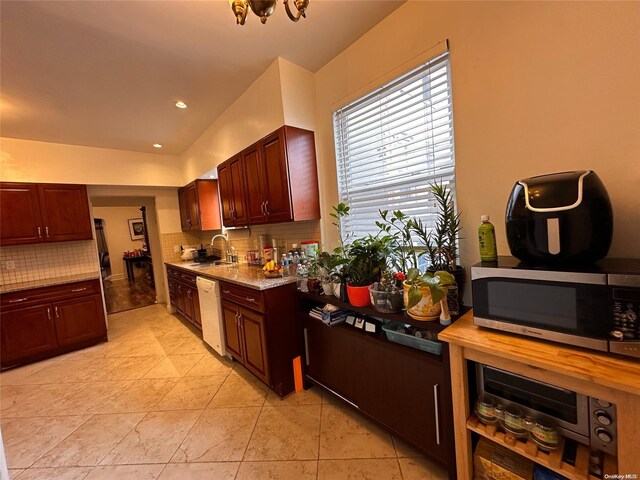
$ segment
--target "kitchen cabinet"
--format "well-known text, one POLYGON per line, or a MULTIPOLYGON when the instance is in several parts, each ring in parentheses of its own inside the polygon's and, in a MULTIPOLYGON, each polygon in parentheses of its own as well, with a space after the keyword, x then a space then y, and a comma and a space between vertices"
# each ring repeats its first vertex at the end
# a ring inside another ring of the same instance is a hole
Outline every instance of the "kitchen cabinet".
POLYGON ((318 186, 314 136, 313 132, 284 125, 218 167, 218 179, 225 178, 225 185, 221 183, 220 194, 223 210, 223 221, 226 226, 234 226, 320 219, 318 186), (246 208, 242 210, 243 215, 233 214, 233 203, 242 198, 246 208), (243 164, 236 168, 237 176, 231 175, 231 167, 239 161, 243 164), (229 187, 231 180, 235 181, 233 188, 229 187), (231 213, 225 213, 225 208, 231 209, 231 213), (241 187, 244 195, 237 194, 241 187), (242 176, 242 182, 235 177, 242 176))
POLYGON ((224 226, 229 227, 247 226, 248 222, 247 202, 246 199, 244 164, 242 160, 242 156, 239 154, 219 165, 217 169, 218 173, 219 192, 222 214, 222 219, 224 226))
POLYGON ((182 231, 203 231, 220 229, 222 225, 220 217, 220 209, 218 195, 217 180, 197 180, 178 190, 178 196, 180 211, 181 225, 182 231))
MULTIPOLYGON (((455 479, 455 460, 452 427, 453 418, 450 389, 448 351, 444 344, 442 355, 435 355, 389 341, 383 333, 366 333, 344 323, 330 327, 308 314, 311 309, 329 303, 348 310, 355 310, 360 314, 410 323, 414 321, 401 314, 382 314, 368 307, 356 308, 329 297, 298 293, 298 317, 304 349, 303 363, 305 377, 308 382, 317 384, 333 392, 364 414, 390 430, 394 434, 411 444, 448 469, 450 478, 455 479)), ((438 331, 443 328, 438 324, 426 326, 424 322, 417 322, 421 327, 438 331)))
POLYGON ((92 239, 92 228, 87 194, 85 185, 20 183, 0 182, 0 222, 2 226, 0 233, 0 242, 2 246, 92 239))
POLYGON ((170 296, 170 303, 182 317, 198 329, 202 331, 201 320, 201 315, 196 280, 197 276, 193 273, 187 272, 178 268, 167 266, 168 285, 170 296))
POLYGON ((250 372, 267 385, 277 394, 282 397, 294 390, 292 366, 292 360, 300 354, 300 348, 295 329, 295 309, 293 300, 295 293, 295 283, 260 291, 239 285, 221 281, 221 305, 223 314, 224 334, 227 351, 250 372))
POLYGON ((8 293, 0 295, 0 363, 2 369, 17 366, 71 351, 107 340, 105 316, 99 281, 98 279, 8 293))

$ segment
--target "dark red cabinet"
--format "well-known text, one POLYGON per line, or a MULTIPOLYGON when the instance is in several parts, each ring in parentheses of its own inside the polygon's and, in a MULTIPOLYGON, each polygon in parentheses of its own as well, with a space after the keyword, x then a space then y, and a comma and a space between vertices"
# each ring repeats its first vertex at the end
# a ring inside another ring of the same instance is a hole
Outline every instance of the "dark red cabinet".
POLYGON ((320 219, 316 158, 313 132, 289 126, 284 126, 247 148, 237 155, 218 166, 218 177, 220 184, 220 198, 223 214, 223 222, 225 226, 235 226, 303 220, 320 219), (241 205, 241 210, 236 204, 241 205))
POLYGON ((239 363, 244 364, 244 349, 242 345, 241 332, 239 322, 239 313, 238 306, 233 303, 222 299, 221 306, 225 335, 225 340, 226 348, 229 352, 239 363))
POLYGON ((60 354, 107 340, 105 316, 99 281, 98 279, 8 293, 0 295, 0 339, 1 347, 0 362, 3 369, 28 363, 60 354))
POLYGON ((0 187, 0 245, 4 246, 48 242, 83 240, 92 238, 92 229, 86 187, 82 185, 54 184, 38 184, 1 182, 0 187))
POLYGON ((220 219, 220 210, 218 196, 217 180, 197 180, 179 189, 178 194, 179 206, 181 222, 181 227, 183 231, 195 230, 200 231, 220 229, 222 225, 220 219))
POLYGON ((177 268, 167 266, 168 285, 170 294, 170 302, 180 315, 201 331, 202 328, 201 314, 196 281, 196 275, 177 268))

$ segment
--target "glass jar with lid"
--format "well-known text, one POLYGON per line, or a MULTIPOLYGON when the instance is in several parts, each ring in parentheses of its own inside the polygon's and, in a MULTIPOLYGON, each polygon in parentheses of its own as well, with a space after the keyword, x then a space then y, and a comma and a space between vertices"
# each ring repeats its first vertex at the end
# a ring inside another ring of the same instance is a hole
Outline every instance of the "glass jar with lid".
POLYGON ((522 409, 514 405, 508 405, 504 410, 504 414, 500 424, 506 432, 517 438, 523 437, 527 435, 527 431, 526 427, 524 414, 522 409))
POLYGON ((537 416, 534 421, 530 433, 530 438, 541 450, 548 451, 552 451, 559 448, 561 441, 561 437, 555 424, 552 420, 544 416, 537 416))
POLYGON ((485 424, 493 424, 497 423, 499 419, 496 413, 496 406, 498 406, 498 402, 495 398, 491 396, 486 394, 482 394, 477 398, 475 406, 475 411, 476 415, 481 422, 485 424))

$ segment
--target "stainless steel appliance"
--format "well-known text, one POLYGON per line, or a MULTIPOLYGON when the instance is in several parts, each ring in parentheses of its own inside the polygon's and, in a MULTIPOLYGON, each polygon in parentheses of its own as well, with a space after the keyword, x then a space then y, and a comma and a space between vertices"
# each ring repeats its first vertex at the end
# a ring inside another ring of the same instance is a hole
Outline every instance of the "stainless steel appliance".
POLYGON ((617 448, 616 406, 608 402, 587 396, 523 376, 478 363, 476 367, 479 394, 489 394, 495 397, 504 405, 515 404, 524 410, 526 415, 537 416, 542 414, 552 419, 557 426, 562 435, 595 449, 615 456, 617 448))
POLYGON ((605 259, 585 269, 530 267, 511 257, 499 257, 498 262, 489 264, 481 263, 473 266, 471 270, 474 324, 481 326, 561 343, 640 358, 640 259, 605 259))

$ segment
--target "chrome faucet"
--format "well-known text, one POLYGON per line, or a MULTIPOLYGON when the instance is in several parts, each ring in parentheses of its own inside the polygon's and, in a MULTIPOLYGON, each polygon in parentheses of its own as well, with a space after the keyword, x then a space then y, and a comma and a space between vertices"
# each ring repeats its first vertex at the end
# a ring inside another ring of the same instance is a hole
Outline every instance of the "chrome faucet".
POLYGON ((228 234, 225 233, 221 234, 217 234, 212 237, 210 244, 212 246, 214 245, 214 241, 218 238, 223 238, 225 242, 225 249, 224 251, 225 257, 224 261, 227 262, 228 260, 227 256, 228 244, 228 240, 227 235, 228 234))

